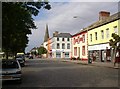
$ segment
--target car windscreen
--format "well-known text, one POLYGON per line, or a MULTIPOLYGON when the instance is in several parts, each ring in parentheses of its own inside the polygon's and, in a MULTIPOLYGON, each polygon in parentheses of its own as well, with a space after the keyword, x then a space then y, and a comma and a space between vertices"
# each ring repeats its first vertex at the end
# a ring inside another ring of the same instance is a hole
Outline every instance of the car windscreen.
POLYGON ((15 61, 3 61, 2 64, 2 69, 15 68, 19 68, 18 63, 15 61))

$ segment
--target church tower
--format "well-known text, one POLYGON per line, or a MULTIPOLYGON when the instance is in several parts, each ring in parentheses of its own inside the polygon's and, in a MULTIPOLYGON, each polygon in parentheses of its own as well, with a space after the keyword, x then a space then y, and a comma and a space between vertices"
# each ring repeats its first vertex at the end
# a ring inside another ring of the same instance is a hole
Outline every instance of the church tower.
POLYGON ((46 23, 46 29, 44 38, 44 42, 47 42, 49 38, 48 26, 46 23))

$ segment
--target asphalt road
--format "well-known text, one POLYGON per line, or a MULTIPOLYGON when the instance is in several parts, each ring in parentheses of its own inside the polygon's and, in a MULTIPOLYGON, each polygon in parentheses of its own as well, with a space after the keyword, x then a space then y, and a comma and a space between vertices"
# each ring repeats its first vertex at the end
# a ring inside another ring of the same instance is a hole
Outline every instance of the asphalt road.
POLYGON ((100 67, 91 66, 87 65, 78 64, 67 62, 63 62, 58 60, 54 60, 36 59, 30 59, 26 61, 26 66, 22 68, 23 78, 23 79, 21 84, 17 84, 16 82, 7 82, 3 83, 3 87, 38 87, 118 87, 118 70, 116 69, 100 67))

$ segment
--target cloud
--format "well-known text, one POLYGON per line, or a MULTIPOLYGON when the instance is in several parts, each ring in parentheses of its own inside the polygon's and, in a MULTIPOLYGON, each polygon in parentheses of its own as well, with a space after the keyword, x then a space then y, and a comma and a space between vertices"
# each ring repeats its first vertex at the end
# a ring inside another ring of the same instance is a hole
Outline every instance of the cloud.
POLYGON ((57 2, 51 3, 52 9, 50 10, 40 10, 40 14, 36 17, 33 19, 35 19, 35 23, 38 28, 39 29, 33 30, 32 31, 32 35, 29 36, 29 39, 30 41, 27 48, 26 47, 26 51, 30 50, 31 48, 40 46, 44 39, 45 29, 46 24, 48 24, 49 29, 50 37, 52 37, 52 33, 55 31, 71 33, 72 35, 78 32, 83 28, 88 26, 94 22, 98 20, 98 15, 99 11, 103 10, 111 12, 112 15, 118 11, 118 3, 116 2, 77 2, 77 3, 72 0, 70 1, 72 2, 57 2), (75 16, 77 16, 77 18, 72 18, 75 16))

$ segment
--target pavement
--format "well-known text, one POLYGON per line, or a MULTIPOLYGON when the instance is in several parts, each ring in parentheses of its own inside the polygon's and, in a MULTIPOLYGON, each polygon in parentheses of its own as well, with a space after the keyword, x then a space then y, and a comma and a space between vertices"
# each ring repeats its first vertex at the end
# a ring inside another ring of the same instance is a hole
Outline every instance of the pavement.
POLYGON ((80 64, 93 66, 102 67, 112 68, 119 69, 119 64, 115 64, 117 65, 114 67, 114 63, 112 62, 96 62, 88 63, 88 61, 74 60, 65 60, 63 61, 70 62, 80 64))
POLYGON ((65 59, 52 59, 46 58, 49 60, 59 60, 63 62, 69 62, 78 64, 87 65, 99 67, 104 67, 109 68, 120 69, 120 64, 116 63, 116 65, 115 67, 113 62, 95 62, 95 61, 91 63, 88 63, 88 61, 79 60, 75 60, 65 59))

